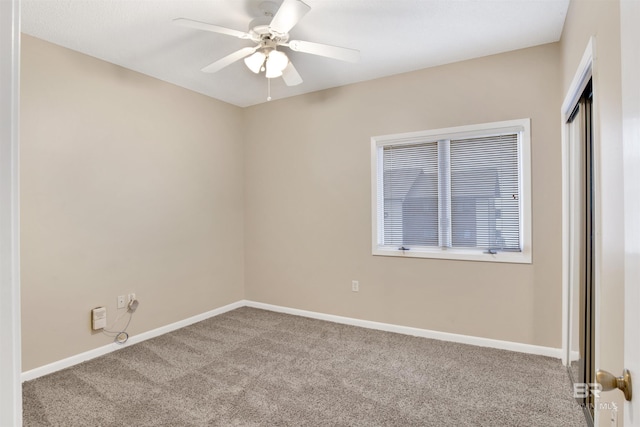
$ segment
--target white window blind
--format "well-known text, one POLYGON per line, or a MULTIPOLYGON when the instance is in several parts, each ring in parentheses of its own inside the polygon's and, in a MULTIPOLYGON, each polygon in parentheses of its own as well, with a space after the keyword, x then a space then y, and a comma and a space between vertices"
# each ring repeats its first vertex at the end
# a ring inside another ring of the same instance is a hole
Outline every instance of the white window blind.
POLYGON ((451 247, 481 248, 493 251, 500 250, 520 251, 520 206, 518 148, 518 133, 511 134, 459 140, 452 140, 450 145, 451 191, 451 220, 452 226, 451 247))
POLYGON ((437 142, 430 142, 415 145, 393 146, 384 147, 383 161, 384 197, 383 219, 384 229, 384 245, 405 246, 438 246, 439 237, 438 230, 438 157, 437 142))
MULTIPOLYGON (((410 134, 386 137, 380 142, 373 138, 374 146, 374 195, 376 199, 374 220, 374 253, 385 254, 379 251, 400 251, 404 254, 409 251, 434 252, 457 254, 466 252, 478 254, 520 253, 526 245, 522 236, 530 236, 530 222, 524 222, 522 146, 525 126, 514 126, 514 122, 504 122, 510 124, 503 129, 491 129, 481 128, 476 132, 465 127, 464 131, 444 133, 433 132, 434 136, 410 134)), ((530 262, 530 247, 527 256, 511 262, 530 262)), ((526 139, 528 143, 528 125, 526 139)))

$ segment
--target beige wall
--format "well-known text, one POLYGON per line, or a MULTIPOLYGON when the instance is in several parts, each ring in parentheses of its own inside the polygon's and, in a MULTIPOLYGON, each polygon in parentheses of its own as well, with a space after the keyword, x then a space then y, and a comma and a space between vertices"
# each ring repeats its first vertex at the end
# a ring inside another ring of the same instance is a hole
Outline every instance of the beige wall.
POLYGON ((89 331, 89 309, 105 304, 114 320, 116 296, 136 291, 141 303, 129 330, 134 335, 245 298, 257 301, 333 314, 435 330, 559 348, 561 344, 561 161, 559 109, 562 91, 560 47, 558 43, 438 67, 258 105, 243 110, 24 35, 22 59, 22 235, 23 361, 25 371, 106 344, 111 339, 89 331), (533 264, 505 264, 371 256, 370 136, 528 117, 532 119, 533 264), (351 280, 360 280, 360 293, 351 292, 351 280))
POLYGON ((25 35, 22 40, 21 139, 21 221, 23 370, 27 370, 110 343, 112 338, 89 330, 89 311, 100 304, 108 308, 110 323, 116 316, 116 296, 136 291, 141 304, 128 329, 134 335, 243 299, 243 171, 241 109, 25 35))
POLYGON ((438 67, 258 105, 245 110, 245 180, 245 286, 247 299, 307 310, 428 329, 558 348, 561 344, 561 168, 560 119, 561 88, 559 44, 552 44, 438 67), (380 257, 371 256, 370 136, 522 118, 532 119, 533 265, 380 257), (351 280, 360 280, 360 293, 351 292, 351 280))
MULTIPOLYGON (((570 6, 561 41, 563 95, 567 92, 590 37, 595 36, 595 53, 593 83, 594 95, 596 170, 596 191, 599 196, 596 217, 601 233, 596 237, 599 260, 597 266, 596 281, 599 317, 596 326, 599 343, 596 352, 596 369, 603 368, 619 376, 623 369, 624 281, 624 240, 622 146, 622 134, 620 70, 620 10, 618 0, 573 0, 570 6)), ((603 393, 603 401, 615 398, 620 402, 620 392, 603 393)), ((610 425, 609 418, 606 414, 602 417, 602 425, 610 425)))

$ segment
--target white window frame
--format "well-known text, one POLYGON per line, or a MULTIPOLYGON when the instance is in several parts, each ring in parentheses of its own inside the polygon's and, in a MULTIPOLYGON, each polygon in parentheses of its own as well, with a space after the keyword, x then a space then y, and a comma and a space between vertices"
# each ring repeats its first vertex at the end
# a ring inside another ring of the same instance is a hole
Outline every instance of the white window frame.
POLYGON ((532 236, 531 191, 531 157, 530 118, 422 131, 407 133, 377 136, 371 138, 372 240, 372 255, 418 258, 431 258, 457 260, 515 263, 532 263, 531 240, 532 236), (378 211, 378 207, 382 205, 383 187, 382 151, 385 146, 394 145, 405 145, 443 140, 461 139, 494 135, 499 133, 518 133, 518 147, 520 171, 519 182, 521 194, 520 217, 520 236, 521 252, 500 251, 492 254, 483 249, 424 247, 403 251, 394 246, 382 246, 383 218, 378 211))

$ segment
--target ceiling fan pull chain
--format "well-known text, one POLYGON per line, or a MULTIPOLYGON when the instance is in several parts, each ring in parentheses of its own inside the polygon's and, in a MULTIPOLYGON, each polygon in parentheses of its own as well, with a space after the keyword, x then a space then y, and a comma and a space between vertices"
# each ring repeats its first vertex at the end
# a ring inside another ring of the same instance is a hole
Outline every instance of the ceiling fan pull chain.
POLYGON ((267 101, 271 101, 271 87, 270 83, 271 79, 269 78, 267 78, 268 88, 268 92, 267 101))

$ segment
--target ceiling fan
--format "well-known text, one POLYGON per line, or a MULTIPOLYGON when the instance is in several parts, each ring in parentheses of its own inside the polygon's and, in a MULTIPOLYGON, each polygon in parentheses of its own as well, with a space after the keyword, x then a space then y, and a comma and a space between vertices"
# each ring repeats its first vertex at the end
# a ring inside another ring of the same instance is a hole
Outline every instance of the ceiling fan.
POLYGON ((255 19, 250 23, 248 32, 241 31, 185 18, 179 18, 172 20, 176 24, 187 27, 224 34, 255 42, 256 46, 243 48, 216 61, 203 68, 203 72, 214 73, 244 58, 244 62, 251 71, 257 74, 264 72, 267 79, 282 77, 286 85, 293 86, 302 83, 301 77, 285 53, 277 48, 282 46, 298 52, 302 52, 355 63, 359 61, 360 54, 358 50, 299 40, 289 40, 289 31, 312 9, 300 0, 284 0, 280 8, 275 2, 267 1, 260 3, 260 8, 264 16, 255 19))

